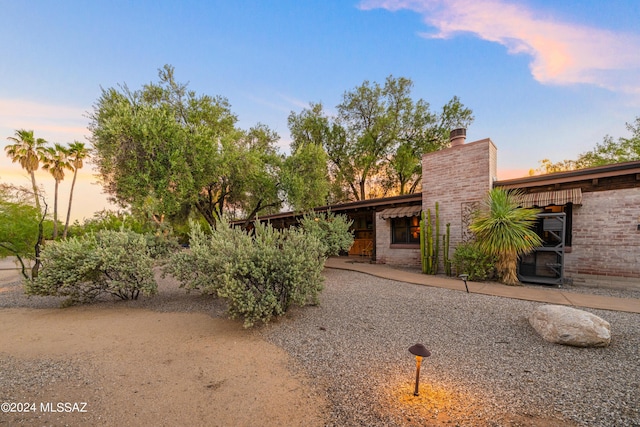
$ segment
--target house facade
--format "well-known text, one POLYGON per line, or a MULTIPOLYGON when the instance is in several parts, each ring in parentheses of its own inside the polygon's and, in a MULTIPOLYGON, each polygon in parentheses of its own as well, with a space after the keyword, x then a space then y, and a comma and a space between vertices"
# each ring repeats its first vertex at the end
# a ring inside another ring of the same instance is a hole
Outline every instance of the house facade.
MULTIPOLYGON (((433 217, 438 202, 441 233, 446 223, 450 224, 451 252, 460 243, 472 239, 468 228, 472 213, 489 190, 495 187, 518 189, 524 193, 522 206, 540 208, 542 213, 538 226, 538 232, 545 242, 544 246, 522 258, 518 269, 521 281, 558 285, 569 283, 596 286, 640 289, 640 161, 501 181, 497 180, 497 148, 489 139, 466 143, 463 133, 452 135, 451 148, 423 155, 422 211, 430 210, 433 217)), ((397 220, 387 219, 383 209, 375 218, 379 237, 376 243, 377 262, 419 266, 419 246, 396 246, 388 237, 394 235, 397 220)))
MULTIPOLYGON (((450 230, 450 257, 457 245, 473 238, 468 228, 474 211, 489 190, 495 187, 518 189, 524 193, 522 206, 539 208, 542 213, 536 227, 545 244, 520 260, 519 275, 521 281, 557 285, 568 283, 596 286, 640 289, 640 161, 508 180, 497 181, 497 148, 489 138, 467 143, 464 129, 452 130, 451 147, 439 151, 425 154, 422 160, 422 193, 320 207, 315 210, 346 214, 354 221, 355 242, 348 254, 375 262, 420 267, 419 223, 421 212, 430 211, 434 223, 437 203, 440 231, 443 235, 448 223, 450 230)), ((292 212, 262 217, 279 228, 296 223, 296 217, 292 212)), ((444 268, 440 259, 440 272, 444 268)))

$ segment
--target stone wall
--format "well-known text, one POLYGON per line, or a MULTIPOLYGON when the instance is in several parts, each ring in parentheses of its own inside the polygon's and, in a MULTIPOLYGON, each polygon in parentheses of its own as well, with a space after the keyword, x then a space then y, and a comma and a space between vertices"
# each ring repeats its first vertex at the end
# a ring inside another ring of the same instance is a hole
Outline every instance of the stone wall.
POLYGON ((573 207, 572 244, 571 252, 565 255, 565 276, 578 284, 616 287, 617 281, 620 287, 640 287, 640 232, 637 227, 640 222, 640 188, 583 193, 582 206, 573 207))
POLYGON ((445 231, 446 224, 450 222, 450 256, 452 256, 456 245, 466 239, 469 214, 493 186, 493 182, 497 174, 497 150, 490 138, 456 146, 443 150, 423 155, 423 179, 422 184, 423 210, 431 209, 432 221, 435 222, 435 203, 438 201, 441 236, 445 231))

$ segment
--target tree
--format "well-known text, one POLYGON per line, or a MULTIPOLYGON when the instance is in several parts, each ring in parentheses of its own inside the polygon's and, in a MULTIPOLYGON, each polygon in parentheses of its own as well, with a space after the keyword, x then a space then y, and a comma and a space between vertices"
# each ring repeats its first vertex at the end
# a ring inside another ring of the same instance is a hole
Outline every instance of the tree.
MULTIPOLYGON (((285 161, 283 167, 283 183, 288 202, 295 210, 303 211, 318 206, 326 205, 331 201, 344 199, 341 192, 332 187, 332 175, 335 181, 343 181, 340 177, 341 172, 335 162, 330 162, 326 150, 344 143, 344 130, 334 121, 330 120, 323 110, 323 105, 319 103, 310 103, 309 109, 304 109, 298 114, 292 111, 288 118, 288 125, 292 139, 290 147, 292 153, 285 161)), ((341 164, 341 159, 337 158, 338 163, 341 164)))
POLYGON ((283 186, 288 203, 295 211, 308 211, 315 207, 327 205, 329 201, 330 185, 327 166, 328 158, 325 151, 321 146, 313 144, 301 145, 284 161, 282 175, 283 186))
POLYGON ((298 144, 294 152, 284 160, 282 175, 283 188, 285 192, 288 204, 296 211, 307 211, 315 207, 328 204, 330 188, 327 165, 328 158, 322 146, 311 143, 298 144))
POLYGON ((580 155, 576 161, 576 168, 582 168, 600 166, 608 164, 640 160, 640 116, 637 116, 634 123, 626 123, 627 130, 632 134, 630 138, 621 137, 615 142, 611 136, 605 136, 602 144, 597 144, 594 149, 580 155))
POLYGON ((104 90, 91 115, 90 129, 92 133, 93 158, 108 194, 123 207, 131 207, 133 211, 148 212, 153 221, 160 223, 167 217, 175 220, 185 218, 195 209, 211 224, 215 223, 215 213, 224 211, 241 216, 249 216, 279 206, 277 183, 267 182, 279 172, 279 161, 274 145, 278 137, 265 126, 259 125, 248 131, 236 128, 237 119, 225 98, 205 95, 199 96, 182 84, 175 82, 173 67, 166 65, 159 73, 159 82, 145 85, 140 91, 130 91, 126 86, 104 90))
POLYGON ((5 150, 14 163, 17 162, 28 172, 31 178, 34 198, 36 207, 40 212, 41 208, 39 197, 39 193, 35 177, 35 171, 38 170, 44 152, 46 141, 41 138, 35 138, 33 130, 20 129, 15 131, 15 136, 6 138, 15 143, 6 146, 5 150))
POLYGON ((401 194, 415 192, 421 180, 421 154, 447 147, 449 132, 453 127, 467 127, 473 120, 472 112, 463 106, 456 96, 447 103, 440 114, 431 113, 428 102, 421 99, 414 102, 411 97, 412 81, 406 78, 389 76, 383 85, 366 81, 351 91, 344 92, 342 103, 337 106, 338 116, 332 120, 323 113, 321 104, 312 104, 298 115, 292 113, 289 117, 289 127, 293 138, 292 153, 300 145, 307 143, 322 145, 329 159, 329 174, 333 181, 334 200, 362 200, 377 192, 377 182, 381 182, 386 188, 383 193, 389 190, 401 194))
POLYGON ((554 163, 548 159, 544 159, 539 162, 540 166, 537 171, 543 173, 549 173, 573 170, 624 162, 640 160, 640 116, 638 116, 633 123, 626 123, 626 127, 631 133, 631 138, 620 137, 616 142, 610 135, 605 136, 601 144, 596 144, 595 148, 579 155, 576 160, 565 160, 554 163))
POLYGON ((63 234, 63 238, 66 238, 68 233, 73 195, 78 170, 82 168, 84 159, 88 156, 88 150, 85 146, 85 144, 77 141, 75 141, 68 146, 68 158, 73 170, 73 177, 69 196, 69 200, 65 224, 63 234))
POLYGON ((42 218, 39 210, 34 206, 33 202, 28 202, 27 199, 19 197, 19 193, 6 186, 0 186, 0 257, 15 256, 21 265, 21 272, 24 278, 28 278, 26 271, 25 259, 33 259, 33 250, 38 242, 39 238, 38 228, 42 218))
POLYGON ((357 200, 364 200, 366 196, 366 184, 368 179, 379 171, 382 162, 391 152, 396 139, 396 134, 401 113, 407 108, 409 102, 408 93, 411 83, 408 79, 401 78, 397 80, 389 76, 384 87, 376 83, 365 82, 352 91, 344 93, 342 103, 337 106, 338 112, 338 123, 344 128, 346 137, 344 141, 340 141, 332 147, 327 148, 328 155, 341 173, 343 179, 347 177, 352 196, 357 200))
POLYGON ((529 208, 519 208, 519 202, 520 193, 499 188, 495 188, 490 191, 482 202, 480 208, 475 214, 469 229, 475 234, 477 243, 482 251, 497 258, 496 268, 499 279, 507 285, 515 285, 519 284, 516 272, 518 257, 532 251, 536 246, 541 246, 542 242, 540 238, 533 229, 537 216, 538 210, 529 208))
POLYGON ((56 143, 53 147, 48 147, 44 150, 44 154, 42 158, 43 164, 43 169, 48 170, 55 180, 54 195, 53 226, 53 239, 56 240, 58 233, 58 192, 59 184, 64 178, 65 174, 65 170, 73 170, 73 169, 68 159, 68 152, 66 148, 60 144, 56 143))

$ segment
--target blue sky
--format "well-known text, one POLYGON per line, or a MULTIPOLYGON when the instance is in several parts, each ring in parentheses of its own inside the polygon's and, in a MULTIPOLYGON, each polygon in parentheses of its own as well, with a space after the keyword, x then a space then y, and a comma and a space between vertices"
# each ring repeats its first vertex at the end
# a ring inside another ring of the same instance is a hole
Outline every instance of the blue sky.
MULTIPOLYGON (((0 65, 0 136, 3 145, 16 129, 27 128, 50 141, 64 143, 88 138, 86 114, 100 95, 100 89, 126 83, 132 90, 157 79, 157 70, 167 63, 175 66, 177 79, 199 93, 227 97, 243 129, 261 122, 280 133, 282 152, 287 151, 290 140, 286 123, 288 114, 320 100, 330 113, 341 100, 342 94, 367 80, 381 82, 389 75, 408 77, 414 81, 413 99, 424 98, 436 111, 454 95, 475 112, 476 121, 468 130, 468 141, 490 137, 498 148, 499 179, 525 175, 543 159, 560 160, 573 158, 595 146, 607 134, 617 137, 629 135, 624 125, 640 115, 640 4, 635 0, 508 1, 504 0, 426 0, 140 1, 26 1, 0 0, 0 46, 4 55, 0 65)), ((3 155, 0 156, 0 180, 29 184, 24 174, 3 155)), ((88 210, 100 204, 103 199, 88 169, 82 178, 88 210)), ((67 197, 69 178, 61 184, 62 199, 67 197)), ((39 182, 51 181, 44 174, 39 182)))

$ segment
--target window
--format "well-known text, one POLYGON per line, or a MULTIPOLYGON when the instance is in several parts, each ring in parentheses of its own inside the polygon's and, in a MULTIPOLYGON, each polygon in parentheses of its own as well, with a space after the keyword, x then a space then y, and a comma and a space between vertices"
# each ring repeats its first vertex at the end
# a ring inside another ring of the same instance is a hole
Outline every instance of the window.
POLYGON ((391 244, 420 244, 420 233, 419 218, 416 216, 411 217, 391 218, 391 231, 392 235, 391 244))

